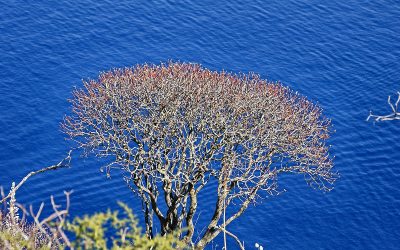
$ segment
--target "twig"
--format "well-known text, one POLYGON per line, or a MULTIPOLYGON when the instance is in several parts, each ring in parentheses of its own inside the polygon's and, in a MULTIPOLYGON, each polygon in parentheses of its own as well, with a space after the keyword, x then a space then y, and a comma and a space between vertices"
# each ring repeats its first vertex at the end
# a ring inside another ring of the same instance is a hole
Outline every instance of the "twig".
POLYGON ((71 248, 71 243, 70 241, 62 229, 63 226, 65 222, 66 217, 69 213, 70 202, 70 198, 69 198, 72 191, 68 192, 64 191, 64 193, 66 197, 66 207, 64 210, 60 211, 58 209, 59 206, 55 204, 55 202, 53 196, 51 196, 51 201, 53 209, 55 212, 52 214, 56 214, 59 221, 57 228, 58 233, 60 234, 64 241, 67 246, 71 248))
POLYGON ((222 230, 225 233, 235 239, 239 246, 241 250, 245 250, 244 246, 241 242, 237 236, 232 233, 228 231, 223 227, 222 226, 218 226, 218 229, 222 230))
POLYGON ((13 196, 15 196, 16 191, 31 177, 37 174, 51 170, 55 170, 61 168, 69 168, 70 166, 71 154, 72 150, 71 149, 68 153, 67 157, 66 157, 61 161, 57 164, 47 167, 41 169, 36 171, 33 171, 27 174, 15 187, 11 189, 8 195, 1 199, 0 203, 6 202, 5 201, 13 196))
POLYGON ((46 236, 50 243, 52 239, 51 238, 46 231, 42 226, 41 221, 40 223, 39 218, 44 206, 44 203, 42 202, 38 211, 36 214, 33 212, 33 208, 31 204, 30 209, 31 216, 32 216, 37 227, 41 232, 42 233, 46 236))
POLYGON ((65 223, 66 218, 69 214, 70 200, 70 195, 73 191, 68 192, 64 191, 66 198, 66 206, 64 210, 57 210, 61 206, 56 204, 53 196, 51 196, 51 202, 54 212, 47 217, 41 220, 39 218, 42 212, 45 203, 42 202, 37 213, 35 214, 31 205, 30 208, 30 212, 34 220, 36 226, 48 239, 50 244, 55 241, 59 245, 63 244, 59 241, 58 234, 62 239, 64 244, 70 248, 68 249, 73 249, 70 241, 63 230, 63 227, 65 223), (55 221, 54 226, 50 226, 49 223, 54 222, 55 218, 59 221, 55 221), (52 234, 47 234, 46 228, 51 230, 52 234))
MULTIPOLYGON (((4 190, 2 186, 0 186, 0 195, 2 199, 6 196, 5 195, 4 190)), ((0 203, 2 203, 1 201, 0 203)))
POLYGON ((223 229, 224 243, 224 250, 227 250, 226 234, 226 203, 225 205, 226 199, 224 199, 223 204, 223 224, 224 222, 223 226, 224 230, 223 229))

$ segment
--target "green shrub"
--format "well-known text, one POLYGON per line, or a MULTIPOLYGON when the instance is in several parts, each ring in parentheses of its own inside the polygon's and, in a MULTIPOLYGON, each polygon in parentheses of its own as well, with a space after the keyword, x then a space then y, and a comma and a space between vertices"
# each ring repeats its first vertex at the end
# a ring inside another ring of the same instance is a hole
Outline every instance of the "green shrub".
POLYGON ((147 236, 141 233, 141 229, 138 225, 137 220, 132 211, 128 206, 122 203, 118 203, 124 209, 124 216, 120 216, 118 211, 111 212, 109 209, 106 213, 100 212, 90 216, 87 215, 81 218, 75 218, 71 223, 67 223, 66 229, 74 234, 76 238, 72 245, 77 249, 107 249, 109 248, 117 250, 134 249, 150 249, 165 250, 185 247, 184 243, 179 240, 179 235, 178 233, 162 236, 158 235, 151 239, 147 238, 147 236), (106 235, 111 232, 114 235, 111 242, 109 242, 106 235))

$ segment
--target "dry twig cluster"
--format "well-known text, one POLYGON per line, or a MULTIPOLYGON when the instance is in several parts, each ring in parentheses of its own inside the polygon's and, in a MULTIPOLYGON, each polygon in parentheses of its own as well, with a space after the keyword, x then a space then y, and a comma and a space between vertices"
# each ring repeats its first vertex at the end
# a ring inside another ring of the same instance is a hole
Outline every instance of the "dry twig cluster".
POLYGON ((0 212, 0 247, 6 249, 58 249, 65 245, 69 247, 71 246, 70 242, 65 234, 63 230, 69 210, 70 202, 69 196, 71 192, 65 192, 66 200, 66 207, 62 210, 60 206, 56 204, 53 196, 51 196, 51 202, 54 213, 44 218, 40 218, 45 204, 41 203, 40 207, 36 213, 31 205, 30 208, 30 215, 26 208, 17 202, 16 197, 17 190, 31 177, 38 174, 57 169, 70 167, 71 151, 69 151, 68 155, 61 161, 57 164, 28 173, 17 185, 13 182, 9 193, 6 195, 1 187, 1 197, 0 204, 3 204, 3 208, 0 212), (26 223, 25 217, 30 216, 35 220, 33 224, 26 223), (19 217, 19 210, 22 210, 23 218, 19 217))
POLYGON ((400 120, 400 113, 398 109, 399 108, 400 98, 400 92, 397 92, 398 96, 397 100, 393 105, 391 101, 391 96, 388 96, 388 103, 391 108, 393 112, 394 113, 392 113, 388 115, 373 115, 371 110, 369 116, 367 117, 367 121, 371 118, 376 119, 374 120, 378 122, 381 121, 396 120, 400 120))

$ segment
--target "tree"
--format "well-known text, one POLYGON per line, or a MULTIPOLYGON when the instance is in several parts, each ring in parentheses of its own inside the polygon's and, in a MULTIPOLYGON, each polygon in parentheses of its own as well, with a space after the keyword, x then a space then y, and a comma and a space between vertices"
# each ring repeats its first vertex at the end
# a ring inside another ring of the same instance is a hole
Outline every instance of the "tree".
POLYGON ((254 74, 236 75, 224 72, 213 72, 196 64, 172 63, 164 65, 139 65, 133 68, 118 69, 100 74, 99 79, 84 81, 84 88, 73 91, 72 114, 65 117, 62 127, 67 135, 89 154, 110 159, 109 164, 104 167, 109 175, 112 168, 123 169, 125 183, 142 199, 147 235, 152 238, 155 218, 159 221, 162 235, 183 228, 188 228, 182 239, 199 249, 203 248, 222 232, 237 238, 225 228, 261 197, 278 194, 278 176, 289 173, 303 175, 310 186, 326 191, 330 191, 338 174, 332 170, 333 164, 326 144, 330 131, 330 120, 322 115, 321 108, 281 84, 268 82, 254 74), (197 242, 193 242, 195 227, 193 220, 198 204, 199 194, 206 184, 215 187, 216 199, 213 214, 204 233, 197 242), (237 211, 223 218, 227 206, 233 206, 237 211))

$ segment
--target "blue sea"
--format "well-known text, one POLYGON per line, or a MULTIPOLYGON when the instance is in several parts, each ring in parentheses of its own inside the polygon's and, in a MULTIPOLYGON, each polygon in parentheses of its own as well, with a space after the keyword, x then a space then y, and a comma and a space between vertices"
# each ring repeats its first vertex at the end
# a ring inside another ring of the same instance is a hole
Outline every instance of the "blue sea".
MULTIPOLYGON (((255 249, 255 242, 267 249, 400 249, 400 121, 365 122, 370 110, 381 115, 391 113, 386 98, 400 90, 400 1, 333 0, 329 1, 297 1, 293 0, 269 1, 206 0, 158 1, 92 1, 11 1, 0 2, 0 184, 8 190, 12 181, 18 181, 29 171, 56 163, 63 158, 71 145, 60 130, 59 124, 70 109, 67 99, 72 97, 71 91, 82 86, 82 79, 96 78, 101 71, 144 63, 159 63, 169 60, 199 63, 208 68, 239 73, 255 72, 272 81, 279 81, 306 96, 324 109, 324 114, 332 119, 335 132, 329 142, 332 146, 331 154, 335 156, 335 168, 341 175, 333 191, 326 193, 308 188, 302 176, 292 176, 282 179, 281 187, 288 191, 278 196, 262 200, 257 206, 253 206, 228 228, 244 242, 247 249, 255 249)), ((115 170, 109 179, 99 171, 101 162, 75 154, 70 168, 32 177, 17 194, 18 201, 38 207, 42 200, 50 210, 50 194, 62 203, 64 190, 73 190, 71 212, 74 216, 117 207, 116 200, 127 202, 140 216, 141 209, 139 201, 124 184, 119 173, 115 170)), ((198 215, 198 233, 211 217, 214 201, 208 198, 211 186, 201 194, 198 215)), ((209 249, 222 249, 222 236, 213 242, 209 249)), ((235 243, 229 239, 230 249, 236 249, 235 243)))

